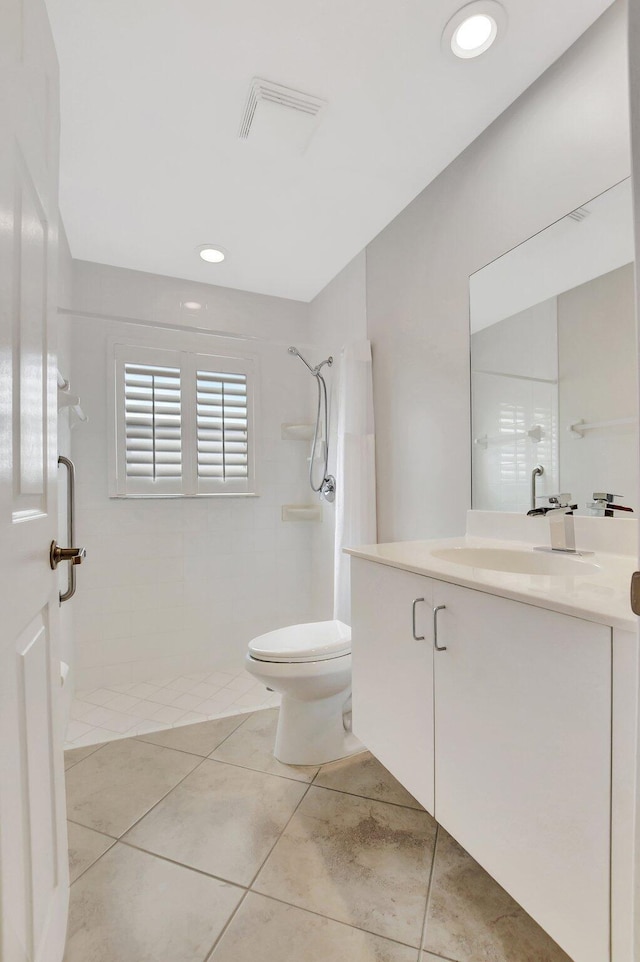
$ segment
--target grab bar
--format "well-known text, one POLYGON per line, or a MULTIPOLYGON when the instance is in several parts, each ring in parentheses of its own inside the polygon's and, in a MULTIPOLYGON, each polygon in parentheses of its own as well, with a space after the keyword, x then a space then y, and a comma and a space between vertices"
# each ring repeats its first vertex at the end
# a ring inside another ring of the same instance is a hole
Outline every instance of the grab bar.
POLYGON ((57 464, 66 466, 68 476, 67 493, 67 538, 69 547, 61 550, 54 542, 52 546, 51 561, 52 567, 56 567, 60 560, 66 560, 70 561, 68 573, 68 586, 66 591, 58 593, 60 604, 72 598, 76 590, 76 575, 75 568, 87 554, 84 548, 77 549, 73 547, 75 540, 75 465, 70 459, 64 456, 59 456, 57 464))

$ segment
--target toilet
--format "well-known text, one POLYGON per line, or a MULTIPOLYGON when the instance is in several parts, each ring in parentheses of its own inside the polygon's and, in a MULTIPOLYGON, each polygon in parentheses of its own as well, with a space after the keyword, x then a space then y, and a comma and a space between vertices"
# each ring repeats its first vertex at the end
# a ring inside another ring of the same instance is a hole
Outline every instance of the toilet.
POLYGON ((334 620, 289 626, 256 637, 249 644, 245 664, 247 671, 271 689, 282 695, 274 752, 275 758, 284 763, 294 765, 317 765, 348 756, 364 749, 350 731, 351 657, 351 629, 340 621, 334 620))

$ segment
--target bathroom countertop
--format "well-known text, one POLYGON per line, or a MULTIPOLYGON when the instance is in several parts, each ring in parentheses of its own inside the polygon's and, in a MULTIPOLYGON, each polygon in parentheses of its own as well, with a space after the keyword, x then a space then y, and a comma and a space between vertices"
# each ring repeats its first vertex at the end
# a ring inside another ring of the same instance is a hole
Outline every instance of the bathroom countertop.
POLYGON ((630 555, 621 555, 599 551, 585 556, 585 560, 599 566, 599 571, 589 567, 587 571, 560 575, 514 573, 469 566, 435 557, 433 553, 437 549, 465 547, 533 551, 532 543, 467 536, 427 541, 412 541, 360 546, 344 550, 350 555, 513 600, 534 605, 615 628, 636 631, 638 619, 632 612, 629 599, 631 574, 636 569, 636 559, 630 555))

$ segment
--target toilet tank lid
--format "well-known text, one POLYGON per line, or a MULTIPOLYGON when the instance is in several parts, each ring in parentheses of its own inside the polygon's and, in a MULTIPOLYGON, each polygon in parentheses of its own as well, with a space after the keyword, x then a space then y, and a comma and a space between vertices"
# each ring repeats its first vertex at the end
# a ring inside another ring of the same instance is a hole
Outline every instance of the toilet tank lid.
POLYGON ((351 628, 338 620, 293 625, 272 631, 255 638, 249 643, 249 653, 258 660, 289 662, 299 660, 309 661, 333 658, 351 652, 351 628))

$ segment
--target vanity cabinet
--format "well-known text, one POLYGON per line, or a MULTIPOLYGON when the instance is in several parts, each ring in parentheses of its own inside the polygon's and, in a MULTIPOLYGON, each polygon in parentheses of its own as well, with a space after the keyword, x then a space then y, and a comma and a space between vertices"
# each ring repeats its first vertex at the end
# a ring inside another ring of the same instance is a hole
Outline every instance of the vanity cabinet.
POLYGON ((606 962, 610 957, 612 631, 607 627, 362 559, 352 557, 353 726, 357 736, 460 844, 506 889, 577 962, 606 962), (437 641, 445 650, 435 651, 432 608, 443 605, 437 616, 437 641), (412 635, 412 607, 415 598, 426 599, 416 606, 418 642, 412 635))
POLYGON ((442 582, 435 582, 434 603, 447 606, 438 614, 438 640, 447 650, 435 653, 435 752, 436 818, 564 948, 575 962, 601 962, 609 958, 611 763, 611 629, 579 619, 442 582))
POLYGON ((352 621, 353 702, 354 730, 358 737, 430 813, 434 814, 434 723, 432 629, 432 583, 429 578, 353 558, 351 564, 352 621))

